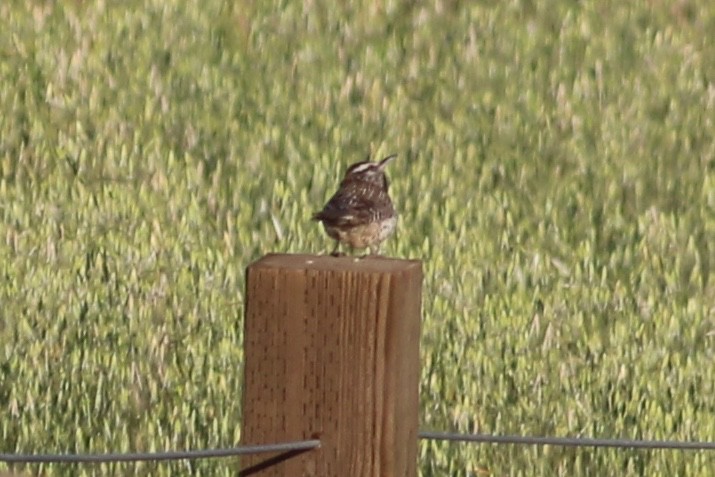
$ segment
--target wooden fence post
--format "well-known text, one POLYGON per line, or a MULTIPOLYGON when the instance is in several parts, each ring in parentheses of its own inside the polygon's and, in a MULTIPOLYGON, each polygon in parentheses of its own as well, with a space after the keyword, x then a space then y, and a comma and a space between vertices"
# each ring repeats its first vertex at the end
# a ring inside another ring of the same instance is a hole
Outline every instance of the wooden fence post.
POLYGON ((290 457, 258 455, 242 459, 242 475, 294 477, 416 477, 418 414, 419 350, 422 272, 421 262, 383 258, 367 258, 356 261, 349 257, 275 254, 266 256, 249 266, 247 272, 244 348, 245 358, 241 439, 244 446, 318 438, 322 442, 320 448, 290 457))

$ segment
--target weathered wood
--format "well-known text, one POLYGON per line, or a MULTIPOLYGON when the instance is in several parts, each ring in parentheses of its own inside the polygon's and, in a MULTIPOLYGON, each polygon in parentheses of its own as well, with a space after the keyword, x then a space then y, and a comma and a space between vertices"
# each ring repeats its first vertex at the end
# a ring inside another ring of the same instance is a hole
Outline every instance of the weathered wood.
MULTIPOLYGON (((242 443, 248 445, 316 438, 321 439, 321 447, 281 461, 254 474, 262 476, 373 477, 416 477, 418 410, 419 349, 422 271, 420 262, 382 258, 367 258, 356 261, 352 258, 304 255, 270 255, 248 266, 244 344, 245 364, 243 400, 242 443)), ((253 456, 242 461, 242 469, 260 467, 266 456, 253 456)))

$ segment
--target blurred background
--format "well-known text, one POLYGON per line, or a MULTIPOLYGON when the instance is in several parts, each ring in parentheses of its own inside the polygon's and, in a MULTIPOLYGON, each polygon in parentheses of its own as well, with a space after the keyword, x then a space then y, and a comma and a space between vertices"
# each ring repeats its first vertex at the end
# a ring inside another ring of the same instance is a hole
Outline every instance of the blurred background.
MULTIPOLYGON (((310 216, 329 198, 348 165, 369 157, 399 154, 388 170, 400 219, 397 233, 382 249, 389 256, 424 260, 421 429, 502 434, 715 441, 715 284, 713 280, 715 216, 715 8, 707 0, 401 1, 134 1, 33 1, 0 2, 0 394, 2 453, 114 452, 235 446, 240 438, 244 267, 268 252, 325 253, 333 245, 310 216)), ((421 441, 420 470, 422 476, 712 475, 713 453, 451 444, 421 441)), ((13 467, 24 475, 236 475, 236 459, 176 463, 13 467)))

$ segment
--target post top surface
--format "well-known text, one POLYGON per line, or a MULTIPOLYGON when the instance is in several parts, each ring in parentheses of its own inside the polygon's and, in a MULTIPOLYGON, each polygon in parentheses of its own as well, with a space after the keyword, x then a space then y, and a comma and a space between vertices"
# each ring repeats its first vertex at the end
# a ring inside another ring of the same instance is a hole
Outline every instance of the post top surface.
POLYGON ((366 272, 401 272, 421 268, 421 261, 390 258, 382 256, 359 258, 349 256, 343 257, 335 257, 327 255, 293 254, 268 254, 251 264, 250 267, 313 270, 324 270, 366 272))

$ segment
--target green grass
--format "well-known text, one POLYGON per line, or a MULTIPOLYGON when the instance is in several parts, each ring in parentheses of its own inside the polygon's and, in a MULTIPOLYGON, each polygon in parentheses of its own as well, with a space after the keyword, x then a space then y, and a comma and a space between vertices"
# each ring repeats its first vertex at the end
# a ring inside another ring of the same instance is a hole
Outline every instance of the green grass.
MULTIPOLYGON (((323 205, 347 165, 370 155, 400 154, 389 170, 401 224, 385 253, 425 261, 421 398, 422 428, 448 431, 617 438, 715 440, 715 123, 715 10, 707 0, 597 1, 356 1, 338 8, 331 2, 110 1, 86 2, 0 2, 0 395, 2 452, 96 452, 234 446, 239 440, 244 268, 267 252, 322 252, 332 246, 308 216, 323 205)), ((712 475, 715 453, 545 448, 421 442, 420 467, 422 476, 712 475)), ((236 475, 235 459, 189 463, 25 467, 29 475, 236 475)))

